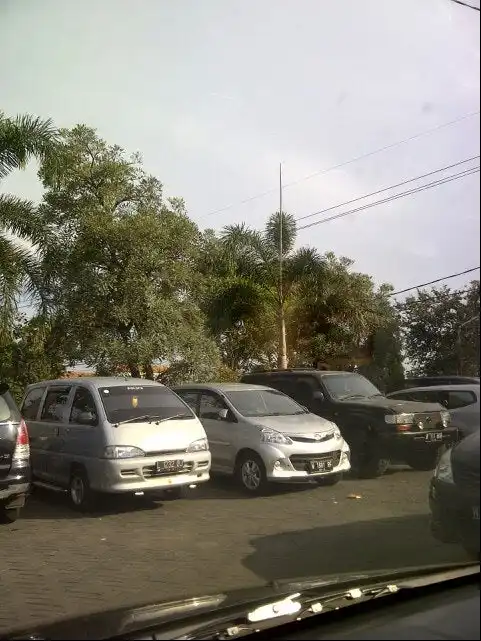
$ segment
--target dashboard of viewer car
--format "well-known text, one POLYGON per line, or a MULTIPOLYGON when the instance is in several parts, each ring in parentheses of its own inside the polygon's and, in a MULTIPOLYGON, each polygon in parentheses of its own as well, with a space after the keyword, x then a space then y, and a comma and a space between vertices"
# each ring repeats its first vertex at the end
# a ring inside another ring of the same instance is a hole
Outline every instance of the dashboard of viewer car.
POLYGON ((479 575, 452 582, 449 588, 441 584, 425 588, 421 596, 417 590, 415 594, 405 596, 398 594, 362 603, 307 619, 301 622, 295 622, 255 635, 255 639, 272 638, 273 633, 276 639, 295 640, 314 639, 323 640, 370 641, 391 639, 396 640, 456 640, 480 640, 480 586, 479 575))

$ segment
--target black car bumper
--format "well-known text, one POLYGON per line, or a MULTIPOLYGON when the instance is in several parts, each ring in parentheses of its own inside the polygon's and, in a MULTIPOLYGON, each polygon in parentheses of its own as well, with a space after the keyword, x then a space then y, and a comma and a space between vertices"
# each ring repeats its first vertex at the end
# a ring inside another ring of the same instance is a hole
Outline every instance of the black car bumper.
POLYGON ((12 471, 5 477, 0 479, 0 504, 6 507, 11 508, 23 507, 30 488, 31 471, 29 467, 22 467, 12 471))
POLYGON ((384 443, 385 452, 388 457, 394 460, 404 461, 409 453, 414 451, 423 452, 428 452, 437 449, 442 446, 446 447, 450 447, 460 440, 459 429, 450 427, 445 429, 420 431, 413 432, 409 431, 399 432, 395 434, 385 434, 384 443))
POLYGON ((480 547, 479 492, 463 492, 453 483, 449 483, 433 478, 430 483, 429 500, 431 515, 431 532, 436 539, 446 543, 461 543, 471 552, 479 556, 480 547))

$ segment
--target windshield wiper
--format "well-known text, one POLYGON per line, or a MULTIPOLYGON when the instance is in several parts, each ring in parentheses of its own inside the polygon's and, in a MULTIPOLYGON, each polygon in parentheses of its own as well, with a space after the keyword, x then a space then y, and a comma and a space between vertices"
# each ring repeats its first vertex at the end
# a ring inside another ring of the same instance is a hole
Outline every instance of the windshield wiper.
POLYGON ((118 427, 120 425, 129 423, 133 422, 137 422, 146 421, 150 423, 153 422, 159 423, 177 418, 192 418, 187 414, 183 413, 165 417, 158 415, 143 415, 120 421, 113 423, 114 427, 118 427))
MULTIPOLYGON (((298 621, 355 604, 403 592, 410 592, 439 583, 446 583, 461 577, 479 575, 479 563, 458 564, 453 567, 431 567, 379 573, 377 576, 361 575, 357 578, 333 580, 309 580, 278 585, 285 590, 277 598, 269 599, 263 598, 244 608, 236 615, 212 622, 192 623, 189 631, 179 638, 186 639, 216 639, 221 640, 234 639, 257 631, 270 629, 291 621, 298 621)), ((222 617, 222 612, 216 610, 217 617, 222 617)))

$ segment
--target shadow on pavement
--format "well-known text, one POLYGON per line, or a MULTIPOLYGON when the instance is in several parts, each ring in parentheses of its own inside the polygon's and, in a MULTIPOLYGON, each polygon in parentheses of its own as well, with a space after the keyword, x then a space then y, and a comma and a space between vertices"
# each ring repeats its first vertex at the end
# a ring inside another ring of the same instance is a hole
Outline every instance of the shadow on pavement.
POLYGON ((143 497, 119 496, 110 497, 106 496, 101 497, 98 502, 92 510, 84 513, 76 511, 70 506, 66 495, 36 488, 33 494, 29 498, 25 507, 22 512, 21 519, 45 520, 54 519, 86 519, 112 515, 150 510, 155 510, 163 506, 161 501, 154 502, 143 497))
POLYGON ((253 539, 249 542, 255 551, 241 562, 244 566, 266 581, 371 570, 378 570, 420 565, 466 561, 467 555, 459 546, 438 543, 431 535, 429 528, 429 515, 413 515, 360 522, 288 532, 253 539))

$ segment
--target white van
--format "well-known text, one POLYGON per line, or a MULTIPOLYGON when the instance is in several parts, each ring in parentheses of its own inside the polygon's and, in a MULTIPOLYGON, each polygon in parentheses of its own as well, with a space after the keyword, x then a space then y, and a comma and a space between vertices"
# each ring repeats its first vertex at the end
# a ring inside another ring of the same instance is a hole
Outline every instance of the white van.
POLYGON ((208 481, 211 463, 211 457, 204 428, 189 406, 170 389, 158 383, 143 379, 111 377, 83 377, 76 379, 63 379, 39 382, 28 386, 21 407, 21 413, 27 425, 30 438, 33 483, 47 488, 67 490, 72 504, 77 509, 87 508, 97 492, 116 494, 157 494, 163 490, 172 497, 179 495, 183 487, 208 481))

